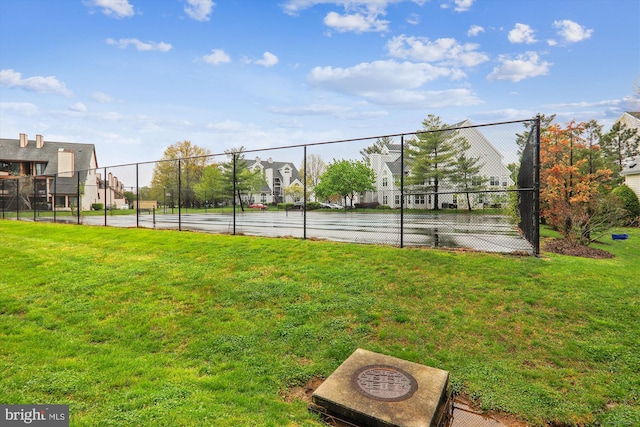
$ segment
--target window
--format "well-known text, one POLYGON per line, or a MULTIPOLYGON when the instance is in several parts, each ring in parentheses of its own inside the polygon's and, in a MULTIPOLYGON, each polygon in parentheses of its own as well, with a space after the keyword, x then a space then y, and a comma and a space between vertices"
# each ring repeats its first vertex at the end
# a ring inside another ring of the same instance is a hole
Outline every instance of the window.
POLYGON ((400 195, 395 195, 394 199, 394 203, 396 206, 400 205, 400 195))
POLYGON ((274 178, 274 189, 273 187, 274 195, 276 195, 276 196, 281 194, 281 182, 280 178, 274 178))
POLYGON ((260 199, 262 204, 266 203, 266 195, 267 197, 266 193, 261 193, 260 199))
POLYGON ((490 186, 499 186, 499 177, 493 176, 491 176, 490 179, 490 186))
POLYGON ((388 197, 389 196, 385 195, 383 197, 383 205, 388 205, 388 197))
POLYGON ((424 205, 425 203, 425 196, 423 195, 415 195, 415 204, 419 204, 424 205))
POLYGON ((502 176, 501 178, 502 184, 503 187, 507 187, 507 178, 506 176, 502 176))
POLYGON ((384 177, 382 180, 382 185, 383 187, 387 187, 388 185, 388 178, 384 177))
POLYGON ((46 163, 36 163, 36 175, 43 175, 46 167, 46 163))

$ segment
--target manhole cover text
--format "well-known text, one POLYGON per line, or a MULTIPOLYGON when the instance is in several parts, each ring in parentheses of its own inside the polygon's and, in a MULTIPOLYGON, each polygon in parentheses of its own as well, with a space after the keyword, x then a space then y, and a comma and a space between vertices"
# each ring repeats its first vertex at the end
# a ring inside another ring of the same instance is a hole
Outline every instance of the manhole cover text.
POLYGON ((371 365, 358 369, 352 376, 352 383, 359 392, 370 398, 381 401, 396 402, 408 399, 414 394, 417 389, 417 382, 414 377, 398 368, 386 365, 371 365))

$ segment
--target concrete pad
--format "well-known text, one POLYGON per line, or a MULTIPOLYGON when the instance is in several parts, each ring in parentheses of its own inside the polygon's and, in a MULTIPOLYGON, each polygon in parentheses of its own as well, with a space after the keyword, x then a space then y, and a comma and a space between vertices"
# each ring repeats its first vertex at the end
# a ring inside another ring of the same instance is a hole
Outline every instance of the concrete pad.
POLYGON ((449 372, 362 349, 357 349, 316 389, 311 398, 316 411, 362 426, 373 427, 439 427, 447 424, 452 410, 452 401, 448 386, 449 372))

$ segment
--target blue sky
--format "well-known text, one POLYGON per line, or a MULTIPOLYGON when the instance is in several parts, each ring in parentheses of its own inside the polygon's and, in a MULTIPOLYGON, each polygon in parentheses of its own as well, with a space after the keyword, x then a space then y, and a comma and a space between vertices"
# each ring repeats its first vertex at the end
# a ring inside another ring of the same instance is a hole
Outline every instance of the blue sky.
POLYGON ((607 128, 625 111, 640 111, 640 0, 627 0, 214 0, 1 0, 0 5, 0 133, 3 138, 18 138, 19 133, 44 135, 45 140, 95 143, 100 166, 159 159, 167 146, 184 139, 217 153, 239 146, 255 149, 349 138, 401 133, 419 129, 426 115, 434 113, 450 124, 469 118, 475 124, 531 118, 538 113, 557 114, 558 123, 596 119, 607 128))

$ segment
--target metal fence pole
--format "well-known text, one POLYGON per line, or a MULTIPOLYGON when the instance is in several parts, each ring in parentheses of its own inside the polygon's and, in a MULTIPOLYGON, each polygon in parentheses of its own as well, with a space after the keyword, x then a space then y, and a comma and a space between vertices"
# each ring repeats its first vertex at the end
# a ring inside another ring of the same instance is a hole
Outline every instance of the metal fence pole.
POLYGON ((401 154, 400 159, 401 157, 400 174, 400 248, 403 248, 404 228, 404 135, 401 135, 401 154))
POLYGON ((77 178, 77 224, 80 225, 80 219, 81 203, 80 196, 81 198, 80 183, 80 172, 76 170, 77 178))
POLYGON ((57 175, 54 175, 54 183, 53 198, 52 202, 53 216, 53 222, 56 223, 57 217, 56 203, 57 195, 57 182, 58 178, 57 175))
POLYGON ((234 152, 232 153, 233 171, 233 193, 232 197, 233 213, 233 235, 236 235, 236 203, 235 199, 236 195, 236 153, 234 152))
MULTIPOLYGON (((140 203, 139 182, 139 163, 136 163, 136 228, 140 227, 139 222, 140 214, 139 216, 140 210, 140 203)), ((155 227, 155 208, 154 210, 154 215, 153 219, 154 229, 155 227)))
POLYGON ((182 231, 181 214, 181 161, 182 160, 178 159, 178 215, 179 231, 182 231))
POLYGON ((107 211, 109 207, 108 208, 107 197, 107 174, 106 176, 107 171, 106 166, 103 171, 104 173, 103 183, 104 191, 104 226, 107 226, 107 211))
POLYGON ((33 221, 36 222, 37 206, 37 199, 36 182, 36 178, 32 176, 31 181, 32 179, 33 189, 33 202, 32 206, 33 212, 33 221))
POLYGON ((303 239, 307 240, 307 180, 307 147, 305 144, 304 148, 303 159, 303 167, 304 171, 303 176, 303 239))
POLYGON ((20 220, 19 219, 20 208, 19 197, 19 191, 20 183, 19 179, 20 178, 16 179, 16 221, 20 220))
POLYGON ((535 158, 534 175, 534 229, 534 252, 535 256, 540 256, 540 146, 541 124, 541 118, 539 114, 536 118, 536 128, 535 151, 534 160, 535 158))

